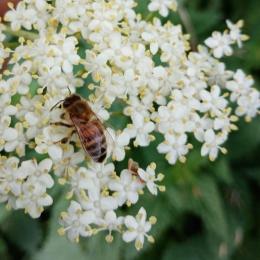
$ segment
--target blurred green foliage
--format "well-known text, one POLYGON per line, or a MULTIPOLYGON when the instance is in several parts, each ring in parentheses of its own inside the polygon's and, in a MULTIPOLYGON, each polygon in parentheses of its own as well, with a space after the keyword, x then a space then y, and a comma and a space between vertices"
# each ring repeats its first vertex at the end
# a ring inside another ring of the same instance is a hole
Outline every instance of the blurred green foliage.
MULTIPOLYGON (((260 193, 260 117, 250 124, 240 121, 238 131, 232 134, 227 144, 229 151, 228 155, 220 155, 217 161, 213 163, 200 156, 199 148, 195 148, 188 157, 187 163, 169 166, 163 158, 157 154, 155 141, 148 149, 131 150, 128 154, 142 162, 142 166, 146 166, 152 159, 158 162, 158 170, 166 175, 165 182, 167 191, 155 198, 148 194, 144 195, 139 202, 131 211, 135 214, 140 205, 144 205, 150 215, 157 215, 158 223, 154 226, 153 233, 156 239, 156 243, 152 245, 146 244, 144 249, 140 252, 136 251, 133 244, 127 245, 117 236, 111 246, 104 241, 104 234, 100 234, 95 237, 83 240, 77 245, 69 242, 63 237, 59 237, 56 231, 58 227, 57 219, 60 212, 66 208, 68 203, 64 199, 64 191, 57 187, 51 192, 55 202, 53 206, 45 211, 39 220, 34 220, 20 212, 8 212, 2 205, 0 209, 0 259, 67 260, 98 259, 127 259, 200 260, 230 259, 237 260, 255 260, 260 259, 260 209, 259 205, 260 193)), ((204 39, 210 35, 213 30, 222 30, 225 26, 225 19, 236 21, 241 18, 245 20, 245 32, 252 37, 245 45, 243 50, 237 50, 234 56, 226 61, 230 69, 242 68, 253 75, 257 84, 260 80, 260 42, 259 21, 260 0, 239 1, 235 0, 185 0, 179 0, 182 9, 189 14, 193 27, 192 34, 197 43, 202 43, 204 39)), ((147 6, 148 0, 139 0, 137 9, 144 17, 148 15, 147 6)), ((182 21, 177 14, 171 14, 169 18, 175 23, 182 21)), ((117 120, 116 128, 125 122, 117 120)), ((123 166, 118 163, 118 169, 123 166)))

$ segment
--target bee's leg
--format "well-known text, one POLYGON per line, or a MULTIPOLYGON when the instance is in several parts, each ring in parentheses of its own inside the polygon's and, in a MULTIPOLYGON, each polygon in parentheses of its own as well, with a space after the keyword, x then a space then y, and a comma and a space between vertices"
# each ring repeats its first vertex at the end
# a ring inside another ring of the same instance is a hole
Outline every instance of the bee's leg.
POLYGON ((63 138, 59 141, 56 143, 60 143, 59 142, 63 144, 68 143, 69 139, 69 137, 65 137, 63 138))
POLYGON ((64 113, 63 112, 60 116, 61 119, 65 119, 66 114, 64 113))
POLYGON ((50 125, 55 125, 67 127, 74 127, 74 125, 66 124, 68 123, 58 122, 51 122, 50 125))
POLYGON ((69 143, 72 136, 76 131, 74 128, 69 134, 69 136, 65 137, 58 142, 61 142, 62 144, 69 143))

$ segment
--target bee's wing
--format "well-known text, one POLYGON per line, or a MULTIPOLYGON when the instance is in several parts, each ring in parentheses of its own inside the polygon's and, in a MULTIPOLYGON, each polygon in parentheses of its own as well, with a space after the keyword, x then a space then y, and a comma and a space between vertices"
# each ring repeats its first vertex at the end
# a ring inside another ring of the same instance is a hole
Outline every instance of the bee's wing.
POLYGON ((106 141, 105 139, 103 127, 98 120, 99 119, 95 120, 87 121, 81 118, 75 117, 71 117, 72 122, 75 126, 77 133, 79 137, 84 150, 94 161, 98 160, 100 156, 106 152, 106 141))
POLYGON ((114 130, 112 128, 108 127, 106 129, 105 127, 105 132, 104 132, 106 137, 107 145, 107 149, 108 157, 110 157, 111 156, 113 151, 116 146, 115 139, 116 134, 114 130))

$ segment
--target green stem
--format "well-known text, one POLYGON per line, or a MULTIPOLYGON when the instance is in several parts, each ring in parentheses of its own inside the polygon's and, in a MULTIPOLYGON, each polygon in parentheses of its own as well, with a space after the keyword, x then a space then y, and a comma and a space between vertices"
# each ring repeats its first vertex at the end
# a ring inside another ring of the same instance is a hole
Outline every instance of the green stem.
POLYGON ((197 42, 198 42, 197 38, 192 22, 189 14, 185 8, 180 4, 179 4, 177 9, 180 17, 187 32, 190 36, 191 38, 190 43, 191 41, 191 49, 195 51, 197 48, 197 42))
POLYGON ((20 37, 22 37, 29 40, 34 40, 38 38, 38 35, 35 33, 26 31, 21 29, 18 31, 13 31, 10 26, 5 25, 5 33, 15 36, 20 37))

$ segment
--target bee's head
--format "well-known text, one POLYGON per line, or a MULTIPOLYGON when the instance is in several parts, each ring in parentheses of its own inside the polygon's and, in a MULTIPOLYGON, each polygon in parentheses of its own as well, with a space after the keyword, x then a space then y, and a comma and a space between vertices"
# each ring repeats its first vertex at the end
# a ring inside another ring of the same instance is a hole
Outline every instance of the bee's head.
POLYGON ((81 99, 80 96, 76 95, 77 94, 73 94, 69 96, 64 99, 63 103, 63 107, 66 108, 67 108, 77 101, 81 99))

